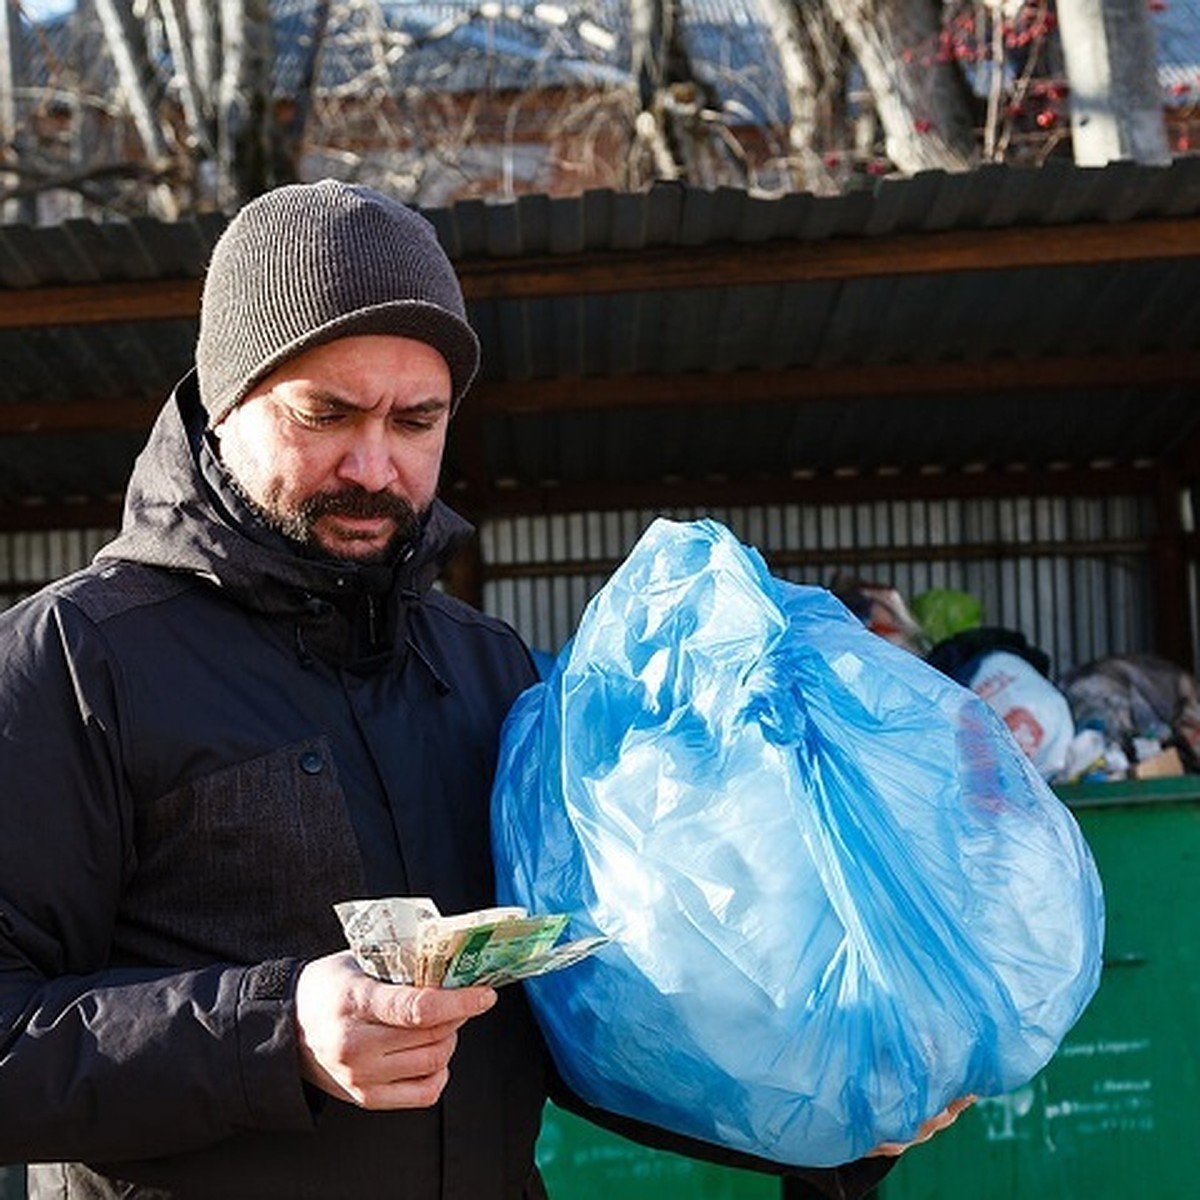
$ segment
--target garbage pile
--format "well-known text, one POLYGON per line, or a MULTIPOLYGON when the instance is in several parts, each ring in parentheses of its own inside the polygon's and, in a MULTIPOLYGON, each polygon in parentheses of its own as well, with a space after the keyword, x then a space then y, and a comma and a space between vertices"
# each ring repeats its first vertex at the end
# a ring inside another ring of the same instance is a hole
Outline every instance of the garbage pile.
POLYGON ((983 603, 968 593, 942 587, 918 594, 909 605, 895 586, 838 575, 829 588, 872 631, 922 657, 951 678, 981 696, 996 710, 1044 779, 1053 784, 1148 778, 1200 773, 1200 685, 1192 674, 1161 656, 1143 653, 1102 657, 1055 676, 1049 656, 1017 630, 985 624, 983 603))

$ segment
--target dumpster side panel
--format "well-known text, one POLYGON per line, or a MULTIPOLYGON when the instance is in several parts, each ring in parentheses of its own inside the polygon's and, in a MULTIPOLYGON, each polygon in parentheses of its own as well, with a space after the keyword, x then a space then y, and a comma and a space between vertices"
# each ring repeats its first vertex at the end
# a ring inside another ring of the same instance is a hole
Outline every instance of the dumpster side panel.
POLYGON ((1030 1196, 1042 1200, 1126 1200, 1131 1196, 1191 1200, 1200 1174, 1200 1143, 1195 1130, 1200 1104, 1200 849, 1200 784, 1190 800, 1077 809, 1076 814, 1096 858, 1106 893, 1107 923, 1104 973, 1096 997, 1046 1068, 1030 1084, 1004 1096, 981 1101, 946 1132, 905 1154, 880 1189, 881 1200, 1007 1200, 1030 1196))
POLYGON ((25 1200, 26 1194, 25 1167, 21 1166, 0 1166, 0 1200, 25 1200))
POLYGON ((595 1200, 599 1197, 618 1197, 622 1200, 780 1200, 781 1186, 778 1178, 703 1163, 670 1153, 648 1149, 609 1132, 552 1105, 546 1105, 537 1157, 551 1200, 595 1200))

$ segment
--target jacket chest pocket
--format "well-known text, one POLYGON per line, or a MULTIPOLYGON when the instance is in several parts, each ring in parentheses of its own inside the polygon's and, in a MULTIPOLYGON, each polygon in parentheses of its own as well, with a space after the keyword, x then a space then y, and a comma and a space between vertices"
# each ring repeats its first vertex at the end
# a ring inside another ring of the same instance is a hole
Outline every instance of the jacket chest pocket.
POLYGON ((331 904, 362 893, 362 863, 329 747, 324 738, 314 738, 217 771, 138 808, 136 831, 136 866, 122 901, 116 944, 125 961, 193 965, 213 961, 245 962, 285 956, 311 957, 344 947, 344 939, 331 904))

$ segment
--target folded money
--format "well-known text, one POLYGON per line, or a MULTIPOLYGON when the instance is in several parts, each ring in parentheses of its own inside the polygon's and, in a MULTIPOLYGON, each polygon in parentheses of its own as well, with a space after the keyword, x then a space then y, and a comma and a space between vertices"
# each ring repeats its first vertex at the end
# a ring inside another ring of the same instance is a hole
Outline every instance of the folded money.
POLYGON ((520 906, 485 909, 443 917, 432 900, 425 897, 393 897, 378 899, 346 901, 333 905, 354 956, 364 971, 385 982, 452 988, 485 984, 494 987, 567 967, 590 955, 609 939, 592 936, 558 945, 568 920, 567 914, 530 915, 520 906))

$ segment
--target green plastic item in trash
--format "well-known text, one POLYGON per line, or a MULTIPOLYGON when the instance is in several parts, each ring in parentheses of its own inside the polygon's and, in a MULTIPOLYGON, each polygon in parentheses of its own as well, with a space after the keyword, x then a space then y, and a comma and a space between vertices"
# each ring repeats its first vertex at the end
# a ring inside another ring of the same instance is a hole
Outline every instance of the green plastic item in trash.
POLYGON ((983 615, 982 604, 978 599, 968 593, 953 589, 934 588, 917 595, 911 602, 911 611, 931 643, 935 644, 965 630, 979 627, 982 623, 983 615))

